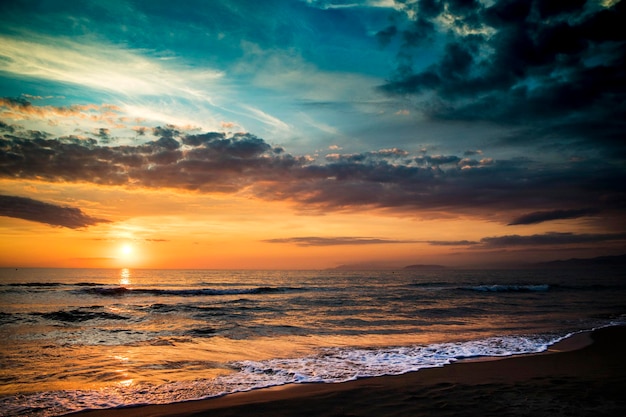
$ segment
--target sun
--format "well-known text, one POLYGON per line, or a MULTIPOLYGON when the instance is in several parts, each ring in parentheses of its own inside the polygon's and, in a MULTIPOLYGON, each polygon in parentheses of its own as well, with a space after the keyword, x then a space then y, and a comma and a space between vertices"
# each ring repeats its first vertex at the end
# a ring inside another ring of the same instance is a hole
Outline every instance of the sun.
POLYGON ((137 265, 140 261, 141 255, 141 250, 132 243, 121 243, 117 248, 117 264, 119 267, 126 268, 137 265))
POLYGON ((133 247, 129 244, 125 244, 121 246, 120 251, 123 254, 121 255, 127 256, 131 255, 133 252, 133 247))

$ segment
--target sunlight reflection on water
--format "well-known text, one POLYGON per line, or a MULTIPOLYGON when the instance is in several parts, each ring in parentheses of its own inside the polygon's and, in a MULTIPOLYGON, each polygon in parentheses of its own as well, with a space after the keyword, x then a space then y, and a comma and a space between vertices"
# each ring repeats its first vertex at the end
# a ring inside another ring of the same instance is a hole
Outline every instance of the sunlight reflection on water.
POLYGON ((120 274, 120 284, 123 285, 130 285, 131 283, 131 273, 129 269, 127 268, 122 268, 120 274))

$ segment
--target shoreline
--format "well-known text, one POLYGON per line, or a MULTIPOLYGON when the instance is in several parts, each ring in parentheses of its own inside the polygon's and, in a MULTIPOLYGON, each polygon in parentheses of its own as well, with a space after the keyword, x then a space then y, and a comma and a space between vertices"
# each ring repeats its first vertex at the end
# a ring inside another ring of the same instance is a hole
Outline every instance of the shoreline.
POLYGON ((460 416, 469 415, 495 416, 518 415, 547 416, 570 415, 576 416, 595 415, 600 416, 626 415, 626 359, 622 356, 626 349, 626 325, 601 328, 591 332, 577 333, 550 346, 547 351, 535 354, 459 361, 442 367, 425 369, 400 375, 373 377, 335 384, 316 383, 288 385, 255 390, 206 399, 159 405, 142 405, 111 409, 81 411, 65 415, 76 417, 155 417, 178 416, 182 417, 257 416, 263 415, 282 416, 460 416))

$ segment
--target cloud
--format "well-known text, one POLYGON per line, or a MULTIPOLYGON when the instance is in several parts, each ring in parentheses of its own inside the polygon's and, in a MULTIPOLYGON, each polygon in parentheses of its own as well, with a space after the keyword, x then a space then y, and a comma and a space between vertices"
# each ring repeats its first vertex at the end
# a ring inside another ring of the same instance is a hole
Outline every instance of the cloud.
POLYGON ((542 234, 537 234, 528 236, 512 235, 493 237, 486 237, 481 239, 482 246, 488 248, 519 246, 535 246, 580 244, 613 241, 621 241, 626 240, 626 233, 585 234, 565 233, 553 232, 542 234))
POLYGON ((3 216, 11 217, 74 229, 82 228, 94 225, 100 223, 106 223, 110 221, 93 217, 84 213, 78 208, 55 205, 28 198, 23 197, 0 195, 0 215, 3 216))
POLYGON ((19 129, 0 135, 0 177, 11 179, 33 179, 54 182, 78 182, 135 187, 183 189, 200 192, 247 193, 263 199, 291 201, 307 211, 349 210, 381 208, 407 213, 454 213, 488 218, 505 222, 510 220, 510 212, 555 212, 566 210, 562 215, 572 215, 588 209, 588 201, 598 201, 597 209, 619 221, 626 206, 623 191, 626 175, 620 165, 591 160, 556 164, 542 163, 525 158, 494 160, 484 156, 479 160, 454 155, 430 156, 422 152, 417 156, 396 148, 352 154, 329 154, 323 163, 306 156, 295 156, 250 133, 227 134, 219 132, 191 134, 172 126, 154 128, 153 133, 160 135, 158 139, 135 145, 101 146, 93 139, 83 139, 71 136, 51 139, 44 131, 34 134, 19 129))
POLYGON ((289 125, 277 118, 258 109, 251 106, 245 105, 240 106, 249 113, 249 116, 257 120, 262 123, 270 126, 276 129, 289 130, 289 125))
MULTIPOLYGON (((555 246, 622 241, 626 240, 626 233, 598 233, 582 234, 558 232, 550 232, 542 234, 537 234, 525 236, 521 235, 509 235, 489 237, 485 237, 477 241, 460 240, 456 241, 430 241, 422 242, 435 246, 463 246, 473 249, 489 249, 515 247, 555 246)), ((422 241, 412 240, 399 240, 364 237, 328 237, 306 236, 302 237, 279 238, 262 240, 267 243, 292 244, 305 247, 320 246, 359 245, 394 244, 420 243, 422 241)))
MULTIPOLYGON (((549 2, 538 0, 501 0, 487 3, 478 1, 437 0, 433 1, 402 2, 410 21, 396 32, 404 39, 398 52, 398 68, 394 77, 382 86, 382 90, 393 95, 411 96, 424 113, 435 119, 480 120, 524 127, 540 138, 559 135, 595 143, 600 142, 626 152, 621 138, 626 130, 626 57, 623 52, 626 42, 623 32, 623 23, 626 19, 626 1, 614 2, 605 7, 595 1, 549 2), (419 57, 439 42, 444 44, 443 52, 432 64, 414 69, 419 57)), ((388 28, 381 33, 387 43, 394 32, 388 28)))
POLYGON ((509 235, 489 237, 485 237, 477 241, 432 241, 426 242, 432 245, 441 246, 468 246, 474 249, 487 249, 513 247, 555 246, 617 241, 622 241, 626 240, 626 233, 598 233, 580 234, 565 232, 548 232, 543 234, 525 235, 509 235))
MULTIPOLYGON (((289 49, 265 49, 253 42, 242 42, 244 57, 234 69, 235 73, 250 78, 252 85, 271 91, 286 93, 310 104, 349 103, 377 102, 387 99, 377 91, 375 86, 381 83, 381 79, 358 72, 332 71, 322 69, 315 64, 305 59, 301 54, 297 52, 299 48, 289 49)), ((251 117, 258 117, 263 123, 272 124, 282 127, 283 122, 277 119, 249 106, 241 106, 251 112, 251 117)), ((346 55, 350 53, 353 45, 344 45, 346 55)))
MULTIPOLYGON (((77 96, 113 101, 120 107, 104 108, 94 108, 43 106, 33 106, 19 109, 11 114, 0 109, 3 118, 11 117, 21 119, 45 118, 48 123, 64 122, 61 118, 74 117, 81 118, 83 122, 107 122, 107 127, 121 125, 120 116, 121 109, 128 115, 153 122, 161 124, 164 120, 182 125, 202 125, 216 128, 230 110, 215 103, 233 103, 231 98, 237 88, 234 82, 224 82, 225 73, 207 67, 206 62, 199 66, 194 62, 196 57, 175 57, 159 55, 158 48, 132 48, 127 45, 103 42, 91 31, 83 36, 64 37, 59 35, 45 35, 25 30, 16 32, 12 35, 0 34, 0 71, 8 77, 43 86, 54 91, 70 89, 77 96)), ((36 13, 31 17, 28 12, 24 17, 28 19, 25 27, 34 27, 30 19, 37 19, 36 13)), ((26 98, 39 99, 37 96, 22 95, 26 98)), ((49 16, 44 19, 46 24, 52 20, 49 16)), ((77 10, 67 11, 70 16, 77 10)), ((65 19, 67 14, 58 18, 65 19)))
POLYGON ((96 141, 92 139, 83 140, 72 137, 49 139, 33 139, 16 135, 4 135, 4 139, 0 139, 0 175, 6 178, 37 179, 55 182, 64 181, 97 183, 97 184, 153 187, 166 187, 204 191, 236 192, 256 181, 277 181, 296 165, 302 165, 304 158, 296 158, 283 153, 282 148, 272 147, 263 140, 250 134, 236 134, 228 137, 223 133, 214 132, 196 135, 184 135, 170 126, 153 130, 162 136, 157 140, 134 146, 97 146, 96 141))
POLYGON ((59 106, 38 106, 34 105, 29 101, 23 98, 18 98, 0 97, 0 116, 4 118, 15 120, 19 120, 39 118, 44 119, 51 119, 71 117, 84 120, 96 122, 103 122, 110 125, 115 125, 119 124, 121 109, 117 106, 108 104, 100 105, 89 104, 87 105, 74 105, 65 107, 59 106))
POLYGON ((480 243, 481 242, 464 240, 460 240, 458 241, 429 241, 425 242, 427 243, 434 246, 464 246, 479 245, 480 243))
POLYGON ((262 242, 271 243, 284 243, 307 247, 312 246, 327 246, 350 245, 361 245, 384 244, 392 244, 413 243, 415 241, 382 239, 378 238, 362 237, 319 237, 310 236, 306 237, 300 237, 280 238, 264 240, 262 242))
POLYGON ((509 223, 509 225, 520 225, 535 224, 553 220, 570 219, 588 216, 598 214, 600 210, 593 208, 584 208, 582 209, 560 210, 542 211, 525 214, 516 218, 509 223))
POLYGON ((4 122, 0 120, 0 131, 2 131, 10 133, 14 133, 15 131, 15 127, 4 122))
POLYGON ((192 97, 198 94, 194 86, 212 84, 224 76, 220 71, 190 68, 171 62, 155 59, 142 55, 137 51, 122 48, 115 45, 84 41, 78 42, 68 38, 43 36, 30 33, 27 40, 0 35, 0 54, 5 58, 0 61, 0 71, 22 77, 30 77, 80 85, 103 91, 111 91, 127 95, 135 95, 180 94, 186 97, 192 97))

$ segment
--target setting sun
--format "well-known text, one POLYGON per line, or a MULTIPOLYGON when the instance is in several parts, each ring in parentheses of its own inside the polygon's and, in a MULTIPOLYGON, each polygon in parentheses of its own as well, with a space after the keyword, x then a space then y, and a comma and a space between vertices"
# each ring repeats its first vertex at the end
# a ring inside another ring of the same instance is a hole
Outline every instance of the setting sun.
POLYGON ((129 244, 124 244, 121 248, 120 250, 122 254, 122 255, 126 256, 131 255, 133 251, 133 247, 129 244))

